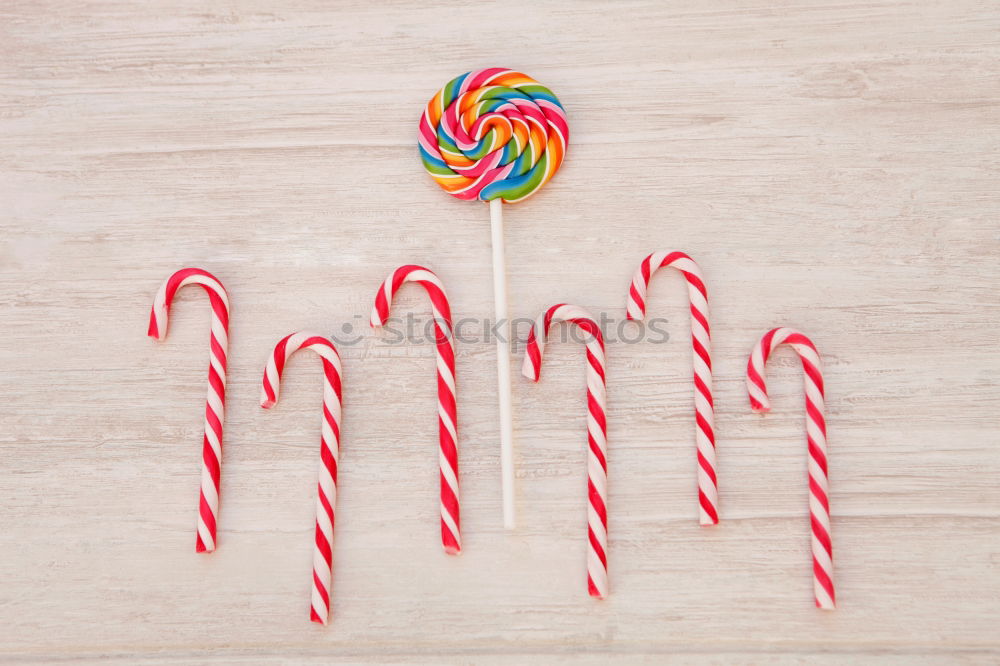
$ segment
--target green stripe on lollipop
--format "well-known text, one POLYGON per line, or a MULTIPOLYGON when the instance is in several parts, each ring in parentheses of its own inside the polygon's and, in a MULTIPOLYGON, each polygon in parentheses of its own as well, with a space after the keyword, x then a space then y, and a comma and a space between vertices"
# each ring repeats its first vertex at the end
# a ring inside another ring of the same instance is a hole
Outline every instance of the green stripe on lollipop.
POLYGON ((480 191, 479 199, 485 201, 500 198, 508 202, 515 202, 527 197, 540 187, 547 171, 549 158, 547 154, 543 154, 542 158, 528 173, 521 176, 507 178, 503 180, 489 184, 480 191))

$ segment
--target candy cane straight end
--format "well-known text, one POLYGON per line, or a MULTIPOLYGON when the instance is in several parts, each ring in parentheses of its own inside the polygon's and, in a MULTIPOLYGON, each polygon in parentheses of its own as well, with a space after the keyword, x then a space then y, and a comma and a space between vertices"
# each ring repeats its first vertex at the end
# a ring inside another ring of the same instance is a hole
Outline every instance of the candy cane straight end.
MULTIPOLYGON (((821 567, 817 571, 817 565, 814 563, 815 581, 814 585, 815 591, 814 599, 816 608, 825 611, 831 611, 836 609, 835 592, 833 585, 832 578, 828 577, 821 567)), ((832 560, 830 565, 832 568, 832 560)))
MULTIPOLYGON (((462 548, 459 525, 455 522, 459 514, 459 509, 457 503, 457 493, 456 496, 456 503, 449 508, 445 508, 442 512, 441 529, 441 537, 443 550, 447 555, 454 556, 459 556, 462 552, 462 548)), ((443 500, 441 504, 451 504, 449 500, 443 500)))
POLYGON ((310 618, 311 622, 324 626, 328 626, 328 617, 324 617, 319 615, 314 608, 311 609, 310 618))
POLYGON ((205 544, 198 537, 196 545, 196 553, 210 553, 215 551, 214 547, 211 549, 207 548, 205 544))
POLYGON ((604 600, 607 596, 607 580, 603 581, 604 591, 599 588, 592 579, 588 579, 588 588, 589 596, 598 600, 604 600))
POLYGON ((160 336, 157 326, 156 321, 155 314, 151 312, 147 332, 147 336, 153 339, 158 342, 162 342, 164 338, 160 336))

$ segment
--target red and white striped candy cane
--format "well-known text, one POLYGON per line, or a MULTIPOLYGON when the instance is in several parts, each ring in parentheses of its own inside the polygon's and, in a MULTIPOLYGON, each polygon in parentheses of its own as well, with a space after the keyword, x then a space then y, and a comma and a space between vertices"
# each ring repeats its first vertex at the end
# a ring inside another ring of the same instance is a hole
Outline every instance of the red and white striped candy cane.
POLYGON ((189 284, 198 284, 208 293, 212 311, 208 387, 202 455, 202 467, 196 552, 211 552, 216 549, 216 543, 224 418, 229 317, 229 305, 227 293, 221 282, 208 272, 197 268, 184 268, 171 275, 156 294, 149 318, 148 335, 160 342, 166 338, 169 320, 169 309, 178 290, 189 284))
POLYGON ((605 348, 600 328, 595 317, 583 308, 574 305, 558 304, 549 308, 538 318, 528 336, 522 374, 533 381, 539 381, 546 337, 553 322, 564 321, 573 323, 586 333, 587 367, 588 439, 588 539, 589 543, 587 559, 589 594, 594 597, 604 598, 608 593, 607 550, 607 457, 605 348))
POLYGON ((688 284, 693 352, 693 377, 695 388, 695 410, 698 471, 698 490, 700 510, 700 524, 705 526, 718 524, 718 498, 714 425, 714 408, 712 392, 713 378, 711 359, 711 343, 708 313, 707 291, 699 267, 690 256, 682 252, 655 252, 646 257, 635 272, 629 292, 627 306, 627 319, 643 321, 645 315, 647 290, 650 279, 659 268, 672 267, 682 272, 688 284))
POLYGON ((262 381, 261 406, 266 409, 275 405, 279 397, 281 375, 288 360, 299 349, 311 349, 321 357, 324 372, 323 393, 323 419, 321 431, 321 462, 318 475, 317 502, 311 607, 311 621, 326 625, 329 619, 332 573, 332 555, 342 411, 341 361, 336 348, 330 340, 315 333, 298 332, 285 337, 278 342, 267 362, 262 381))
POLYGON ((826 427, 824 416, 824 385, 819 354, 811 340, 801 332, 788 328, 775 328, 764 335, 752 351, 747 368, 747 387, 751 408, 754 412, 768 412, 770 407, 765 380, 765 364, 770 354, 780 345, 788 343, 798 354, 803 365, 806 409, 806 426, 809 457, 808 471, 812 536, 811 544, 813 561, 815 604, 822 609, 832 610, 835 606, 831 534, 826 427))
POLYGON ((431 300, 436 339, 440 461, 440 504, 442 545, 448 554, 457 554, 461 552, 457 433, 457 410, 455 380, 455 352, 450 308, 443 285, 437 275, 428 269, 417 265, 405 265, 398 268, 385 280, 377 294, 371 316, 371 327, 376 328, 383 326, 388 320, 393 296, 405 282, 416 282, 425 288, 431 300))

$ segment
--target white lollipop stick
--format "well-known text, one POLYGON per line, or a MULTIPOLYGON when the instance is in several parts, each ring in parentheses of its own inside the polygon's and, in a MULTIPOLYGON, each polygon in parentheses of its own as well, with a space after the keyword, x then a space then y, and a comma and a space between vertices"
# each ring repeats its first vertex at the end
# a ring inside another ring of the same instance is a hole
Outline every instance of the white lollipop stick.
POLYGON ((496 329, 498 334, 497 343, 498 393, 500 417, 502 493, 504 525, 506 529, 512 529, 516 526, 515 507, 512 408, 512 395, 510 369, 510 342, 511 328, 508 319, 502 208, 502 200, 498 198, 490 201, 490 210, 492 241, 492 258, 496 329))

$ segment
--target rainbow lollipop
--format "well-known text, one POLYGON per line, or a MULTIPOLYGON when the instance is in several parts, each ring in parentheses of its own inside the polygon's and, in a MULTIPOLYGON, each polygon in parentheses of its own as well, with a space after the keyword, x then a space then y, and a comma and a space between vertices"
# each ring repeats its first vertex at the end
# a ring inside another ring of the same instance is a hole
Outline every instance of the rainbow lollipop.
POLYGON ((565 111, 553 92, 525 74, 502 68, 488 68, 464 74, 452 80, 430 100, 419 122, 419 149, 424 166, 442 189, 459 199, 489 201, 491 219, 495 308, 495 316, 501 331, 497 341, 504 524, 509 528, 514 527, 513 456, 511 407, 510 350, 503 237, 502 204, 518 202, 532 195, 551 179, 562 163, 569 137, 565 111))

